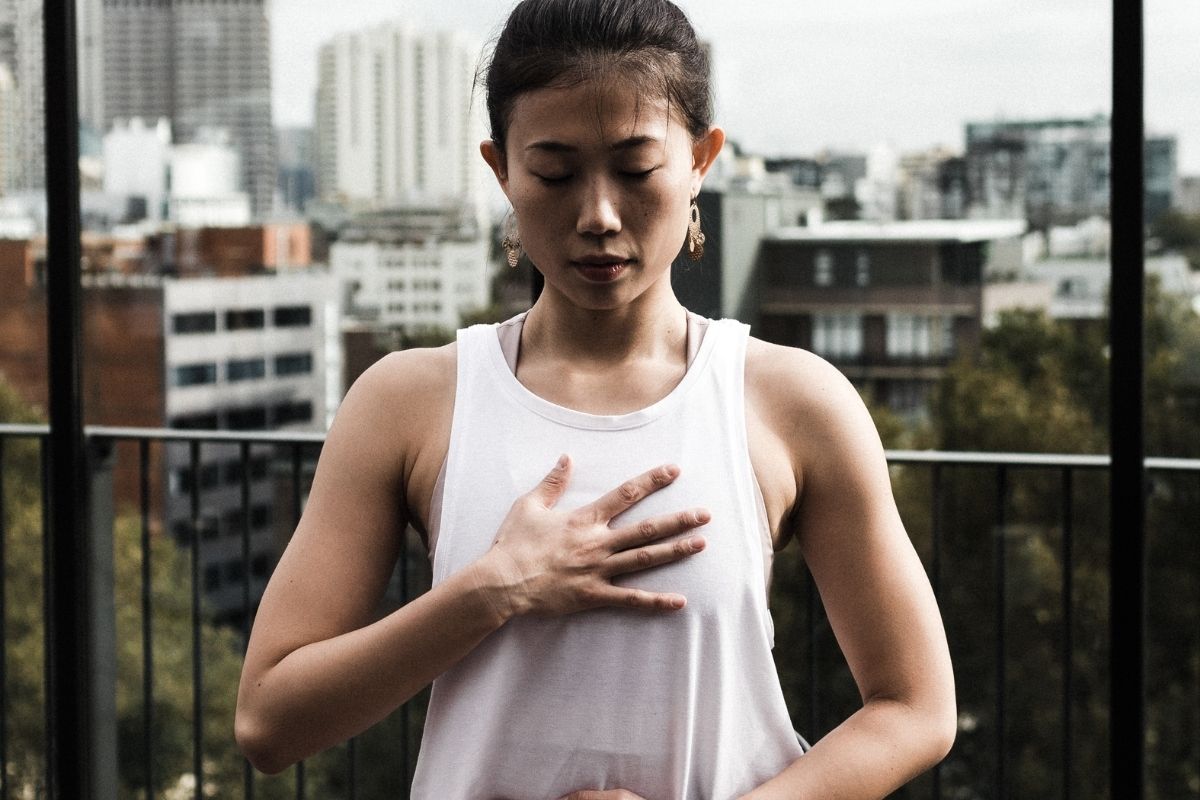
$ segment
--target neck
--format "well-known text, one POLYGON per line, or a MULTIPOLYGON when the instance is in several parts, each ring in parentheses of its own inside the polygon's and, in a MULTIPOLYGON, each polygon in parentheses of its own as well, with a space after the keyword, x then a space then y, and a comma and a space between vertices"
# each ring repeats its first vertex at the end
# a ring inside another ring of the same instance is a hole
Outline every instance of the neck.
POLYGON ((612 365, 643 359, 686 360, 686 311, 667 285, 665 292, 647 292, 632 303, 615 309, 598 310, 581 308, 547 287, 526 317, 521 336, 521 359, 531 356, 553 360, 564 360, 579 364, 612 365))

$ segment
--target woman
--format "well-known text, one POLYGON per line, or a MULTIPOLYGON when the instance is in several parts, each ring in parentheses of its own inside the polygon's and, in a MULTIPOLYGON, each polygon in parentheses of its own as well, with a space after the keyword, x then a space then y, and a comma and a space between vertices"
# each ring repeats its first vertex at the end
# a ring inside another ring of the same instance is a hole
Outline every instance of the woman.
POLYGON ((486 82, 492 137, 480 149, 512 205, 518 231, 504 243, 514 258, 519 245, 546 280, 533 309, 506 324, 463 330, 454 346, 392 354, 370 369, 349 391, 326 443, 303 518, 267 588, 255 624, 239 691, 236 738, 254 765, 270 773, 365 730, 433 681, 434 687, 412 794, 421 798, 881 798, 941 758, 951 745, 955 722, 952 675, 940 618, 927 580, 898 517, 878 436, 854 389, 829 365, 809 353, 752 340, 739 323, 705 321, 687 313, 672 293, 669 268, 682 248, 703 248, 692 204, 725 139, 712 123, 705 57, 683 12, 666 0, 525 0, 515 9, 497 43, 486 82), (773 665, 766 592, 770 553, 797 538, 864 700, 863 707, 803 755, 790 727, 773 665), (427 533, 435 565, 432 591, 371 623, 409 522, 427 533))

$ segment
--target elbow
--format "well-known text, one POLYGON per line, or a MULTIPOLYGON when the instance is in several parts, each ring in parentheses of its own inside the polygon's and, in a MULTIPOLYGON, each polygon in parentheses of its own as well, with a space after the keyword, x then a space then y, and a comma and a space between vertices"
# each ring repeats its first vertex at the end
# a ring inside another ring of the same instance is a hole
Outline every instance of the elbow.
POLYGON ((249 713, 239 707, 235 715, 234 736, 239 750, 255 769, 265 774, 272 775, 279 774, 298 759, 289 759, 280 749, 272 736, 266 731, 264 726, 249 713))
POLYGON ((926 740, 929 748, 929 768, 939 763, 950 753, 954 744, 958 728, 957 709, 953 687, 945 695, 929 705, 925 716, 926 740))

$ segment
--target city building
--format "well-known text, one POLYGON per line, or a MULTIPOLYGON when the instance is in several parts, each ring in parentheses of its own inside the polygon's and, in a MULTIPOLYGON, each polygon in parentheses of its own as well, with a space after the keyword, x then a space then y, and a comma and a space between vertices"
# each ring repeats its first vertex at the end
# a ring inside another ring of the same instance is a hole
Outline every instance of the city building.
POLYGON ((345 318, 412 334, 437 330, 456 331, 463 313, 488 306, 491 298, 488 230, 478 227, 469 208, 440 207, 412 207, 359 215, 330 247, 330 268, 345 292, 343 308, 345 318))
MULTIPOLYGON (((1003 311, 1018 309, 1043 311, 1049 318, 1070 322, 1076 325, 1103 324, 1108 317, 1110 277, 1110 264, 1107 258, 1085 257, 1052 257, 1033 261, 1025 265, 1016 279, 987 284, 984 291, 984 323, 986 327, 994 327, 1003 311)), ((1200 295, 1200 288, 1194 280, 1185 257, 1175 254, 1146 257, 1145 267, 1147 277, 1157 282, 1160 292, 1182 298, 1194 306, 1200 295)))
POLYGON ((106 130, 114 121, 136 117, 148 120, 168 119, 177 144, 201 142, 204 130, 218 128, 229 132, 231 146, 239 154, 238 189, 249 196, 252 213, 261 218, 271 214, 276 181, 275 145, 271 119, 271 86, 267 0, 226 0, 216 3, 199 0, 165 0, 149 3, 142 0, 103 0, 103 113, 106 130))
MULTIPOLYGON (((978 218, 1026 218, 1035 229, 1073 223, 1091 216, 1108 216, 1111 127, 1107 116, 1087 118, 967 123, 966 130, 967 153, 968 215, 978 218)), ((1176 139, 1151 136, 1146 138, 1146 220, 1151 221, 1170 207, 1176 176, 1176 139)))
POLYGON ((45 186, 43 45, 42 0, 0 0, 0 63, 8 69, 12 79, 4 112, 10 117, 4 123, 5 133, 11 137, 5 146, 9 153, 7 181, 0 189, 3 194, 23 193, 32 194, 40 193, 45 186))
POLYGON ((737 171, 728 171, 724 177, 708 180, 697 198, 702 226, 706 238, 703 259, 693 263, 683 256, 672 267, 672 284, 677 297, 690 310, 711 318, 731 317, 753 324, 756 320, 761 299, 757 273, 759 252, 763 237, 777 228, 819 223, 823 212, 823 200, 816 188, 798 186, 787 171, 764 174, 767 179, 748 179, 737 171))
MULTIPOLYGON (((83 279, 83 387, 85 420, 88 424, 216 430, 326 430, 343 392, 336 281, 328 272, 296 269, 257 275, 178 278, 129 271, 132 243, 93 235, 84 244, 89 269, 83 279)), ((188 446, 170 444, 151 449, 150 494, 152 517, 183 543, 191 536, 190 492, 195 485, 206 509, 200 525, 205 593, 216 613, 236 615, 241 607, 241 569, 251 570, 253 598, 260 595, 282 533, 274 526, 291 527, 290 508, 279 510, 272 448, 254 447, 250 457, 251 499, 248 518, 242 517, 240 457, 237 449, 205 444, 194 470, 188 446), (244 518, 251 526, 251 564, 242 564, 240 535, 244 518)), ((0 375, 31 405, 46 410, 45 240, 0 240, 0 375)), ((136 508, 142 495, 135 461, 119 459, 114 474, 114 494, 120 511, 136 508)))
POLYGON ((942 148, 936 148, 929 150, 903 154, 899 159, 896 206, 896 218, 900 220, 945 219, 962 219, 966 214, 967 185, 966 181, 965 160, 959 155, 942 148))
POLYGON ((869 396, 901 413, 919 414, 925 409, 928 393, 953 358, 976 349, 982 320, 983 285, 988 275, 1008 273, 1020 269, 1025 222, 937 220, 893 223, 835 222, 809 227, 781 228, 765 231, 757 261, 759 302, 756 317, 756 333, 768 341, 808 349, 828 359, 869 396))
POLYGON ((1183 213, 1196 215, 1200 214, 1200 176, 1180 176, 1175 192, 1177 210, 1183 213))
POLYGON ((315 176, 316 154, 314 146, 314 137, 312 128, 293 128, 276 129, 276 147, 278 166, 278 188, 283 208, 293 213, 303 212, 310 199, 315 196, 315 176))
POLYGON ((185 144, 173 144, 169 120, 161 118, 151 127, 138 117, 130 120, 116 120, 103 141, 104 165, 103 188, 116 208, 123 209, 116 223, 144 220, 154 223, 167 221, 186 226, 247 226, 251 219, 250 196, 238 189, 241 159, 232 146, 226 131, 219 129, 201 129, 193 141, 185 144))
POLYGON ((320 48, 316 105, 317 190, 322 199, 372 207, 402 204, 456 202, 482 208, 481 188, 484 166, 478 152, 478 142, 486 136, 480 103, 471 101, 480 43, 463 34, 452 32, 421 32, 404 23, 391 23, 364 30, 339 34, 320 48))

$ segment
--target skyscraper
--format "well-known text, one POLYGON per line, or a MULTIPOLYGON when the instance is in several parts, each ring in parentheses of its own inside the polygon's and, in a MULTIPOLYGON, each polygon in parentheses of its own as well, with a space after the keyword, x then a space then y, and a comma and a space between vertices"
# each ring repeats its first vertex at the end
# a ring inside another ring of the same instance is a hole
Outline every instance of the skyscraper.
POLYGON ((479 105, 471 102, 479 43, 456 32, 420 32, 405 24, 391 23, 366 30, 341 34, 325 44, 320 51, 316 106, 317 188, 321 198, 382 204, 453 201, 476 205, 482 174, 478 143, 484 134, 479 105))
POLYGON ((139 117, 149 120, 169 118, 178 143, 195 141, 202 129, 223 128, 229 132, 231 144, 240 153, 242 186, 250 196, 254 213, 261 217, 271 213, 276 176, 274 141, 271 117, 271 88, 267 0, 224 0, 218 4, 203 0, 103 0, 104 60, 104 117, 106 128, 115 119, 139 117))

